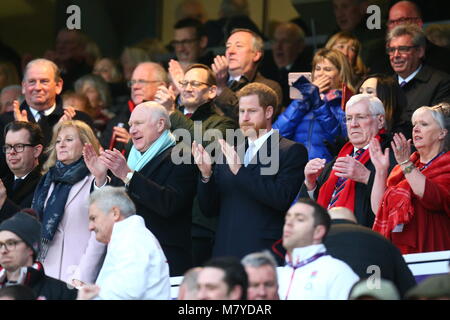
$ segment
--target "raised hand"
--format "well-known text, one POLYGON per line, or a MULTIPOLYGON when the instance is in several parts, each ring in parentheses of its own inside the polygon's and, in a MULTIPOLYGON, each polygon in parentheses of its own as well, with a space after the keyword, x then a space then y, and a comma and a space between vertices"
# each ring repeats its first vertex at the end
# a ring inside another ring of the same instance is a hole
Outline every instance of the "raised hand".
POLYGON ((77 300, 89 300, 93 299, 98 295, 100 291, 100 287, 96 285, 85 285, 81 287, 78 290, 77 300))
POLYGON ((108 169, 117 177, 122 180, 126 180, 125 179, 128 173, 133 170, 128 167, 126 159, 122 153, 118 150, 114 148, 113 150, 105 150, 100 152, 100 156, 99 158, 108 169))
POLYGON ((411 154, 411 139, 407 140, 405 136, 401 133, 395 133, 392 141, 391 144, 394 154, 397 163, 403 163, 409 159, 411 154))
POLYGON ((115 126, 113 128, 113 134, 115 134, 115 140, 122 143, 126 144, 130 141, 131 137, 131 136, 126 128, 115 126))
POLYGON ((172 80, 173 85, 177 88, 178 92, 182 92, 182 88, 179 82, 183 80, 184 78, 184 71, 181 65, 177 60, 171 59, 169 62, 168 70, 172 80))
POLYGON ((322 172, 325 166, 326 160, 324 159, 317 158, 310 160, 306 165, 304 170, 305 178, 305 182, 306 186, 309 191, 313 190, 316 186, 316 181, 322 172))
POLYGON ((28 122, 27 111, 25 110, 20 111, 20 105, 18 101, 19 100, 14 100, 13 103, 13 109, 14 117, 15 121, 21 121, 28 122))
POLYGON ((210 177, 212 174, 212 163, 211 158, 207 151, 205 150, 201 144, 199 144, 195 141, 193 141, 192 146, 192 154, 194 159, 195 165, 196 163, 203 177, 210 177))
MULTIPOLYGON (((83 148, 83 155, 84 161, 87 167, 91 173, 95 178, 95 183, 97 187, 103 186, 106 182, 107 172, 107 168, 103 162, 99 160, 99 157, 95 151, 92 145, 88 143, 86 143, 83 148)), ((103 149, 100 150, 103 151, 103 149)))
POLYGON ((227 87, 228 75, 228 61, 226 57, 218 55, 214 58, 214 62, 211 66, 212 71, 214 72, 216 76, 217 88, 217 95, 221 95, 220 94, 225 87, 227 87))
POLYGON ((233 146, 228 145, 224 139, 219 139, 219 143, 221 147, 222 152, 225 156, 231 172, 235 175, 237 174, 242 165, 241 161, 236 151, 233 146))
POLYGON ((319 92, 321 93, 329 91, 331 88, 331 79, 327 76, 323 76, 314 80, 313 83, 315 85, 319 88, 319 92))
POLYGON ((58 122, 59 123, 66 121, 70 121, 71 120, 75 117, 76 113, 76 112, 75 108, 69 106, 64 108, 64 113, 61 117, 58 122))
POLYGON ((175 100, 176 98, 174 93, 171 89, 164 86, 159 86, 157 91, 155 95, 155 101, 165 107, 169 114, 173 113, 175 110, 175 100))
POLYGON ((373 138, 370 142, 369 146, 370 158, 377 172, 380 172, 387 173, 390 164, 389 155, 390 151, 388 147, 383 154, 379 141, 377 139, 373 138))
POLYGON ((345 178, 350 179, 362 183, 367 184, 370 176, 370 170, 365 167, 362 163, 352 157, 348 155, 348 156, 338 158, 335 162, 333 168, 336 172, 336 176, 345 178))

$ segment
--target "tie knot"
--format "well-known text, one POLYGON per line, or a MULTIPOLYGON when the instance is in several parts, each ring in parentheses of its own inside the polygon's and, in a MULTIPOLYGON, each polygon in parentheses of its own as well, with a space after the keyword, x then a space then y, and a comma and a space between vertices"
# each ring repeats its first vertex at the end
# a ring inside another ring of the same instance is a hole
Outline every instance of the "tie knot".
POLYGON ((192 113, 187 113, 184 115, 188 118, 192 118, 190 117, 194 114, 192 113))
POLYGON ((402 87, 406 86, 407 82, 406 81, 402 81, 400 84, 400 87, 404 88, 402 87))
POLYGON ((357 149, 354 154, 354 158, 359 159, 364 151, 365 151, 362 147, 361 149, 357 149))

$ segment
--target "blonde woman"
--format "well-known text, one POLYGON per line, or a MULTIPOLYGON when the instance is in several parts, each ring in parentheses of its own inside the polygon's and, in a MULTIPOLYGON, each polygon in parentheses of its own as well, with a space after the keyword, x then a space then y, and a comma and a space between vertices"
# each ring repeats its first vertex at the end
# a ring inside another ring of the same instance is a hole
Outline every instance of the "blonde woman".
POLYGON ((49 156, 43 167, 44 174, 35 191, 32 206, 38 213, 42 224, 41 241, 41 250, 38 260, 43 263, 47 275, 71 283, 75 280, 85 283, 94 283, 102 264, 106 246, 95 239, 95 233, 89 231, 88 206, 88 200, 95 178, 98 186, 106 184, 106 176, 98 174, 94 163, 90 162, 85 163, 83 156, 83 148, 86 143, 92 145, 95 151, 99 152, 100 145, 91 128, 82 121, 62 121, 54 127, 52 140, 48 150, 49 156))

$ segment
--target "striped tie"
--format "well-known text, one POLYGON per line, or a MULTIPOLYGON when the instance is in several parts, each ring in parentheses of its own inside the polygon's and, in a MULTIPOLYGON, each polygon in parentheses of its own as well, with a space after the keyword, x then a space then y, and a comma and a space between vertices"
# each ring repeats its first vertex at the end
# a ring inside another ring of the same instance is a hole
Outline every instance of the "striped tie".
MULTIPOLYGON (((328 209, 332 208, 338 199, 341 191, 344 189, 347 178, 340 177, 337 181, 330 202, 328 206, 328 209)), ((364 152, 366 150, 362 149, 357 149, 354 153, 353 157, 357 160, 359 160, 364 152)))

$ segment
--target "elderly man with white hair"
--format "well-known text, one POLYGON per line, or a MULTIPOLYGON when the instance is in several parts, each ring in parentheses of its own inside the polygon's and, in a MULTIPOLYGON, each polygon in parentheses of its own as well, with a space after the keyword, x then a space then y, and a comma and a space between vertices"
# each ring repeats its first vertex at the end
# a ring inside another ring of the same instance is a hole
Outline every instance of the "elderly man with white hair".
MULTIPOLYGON (((371 228, 374 221, 374 215, 371 211, 370 195, 374 180, 375 169, 370 159, 370 154, 368 149, 370 141, 374 137, 380 141, 383 148, 388 147, 390 140, 385 133, 385 112, 383 104, 378 98, 365 94, 356 94, 346 103, 346 122, 349 141, 343 147, 338 154, 337 158, 325 165, 325 159, 316 158, 309 161, 305 167, 305 181, 298 196, 312 198, 325 208, 345 207, 354 212, 357 223, 371 228)), ((389 172, 396 162, 392 156, 389 172)))
POLYGON ((97 169, 102 171, 99 175, 105 174, 108 168, 114 176, 112 185, 125 185, 129 196, 136 203, 137 213, 143 217, 147 228, 157 237, 168 260, 171 276, 181 275, 191 267, 192 256, 191 251, 191 219, 192 205, 197 183, 197 174, 196 167, 190 164, 175 164, 172 160, 171 154, 176 142, 170 131, 170 120, 167 110, 160 104, 149 101, 138 105, 133 111, 129 119, 130 133, 133 145, 127 159, 116 149, 103 151, 98 158, 91 148, 87 146, 84 153, 85 157, 97 158, 93 160, 97 169))

